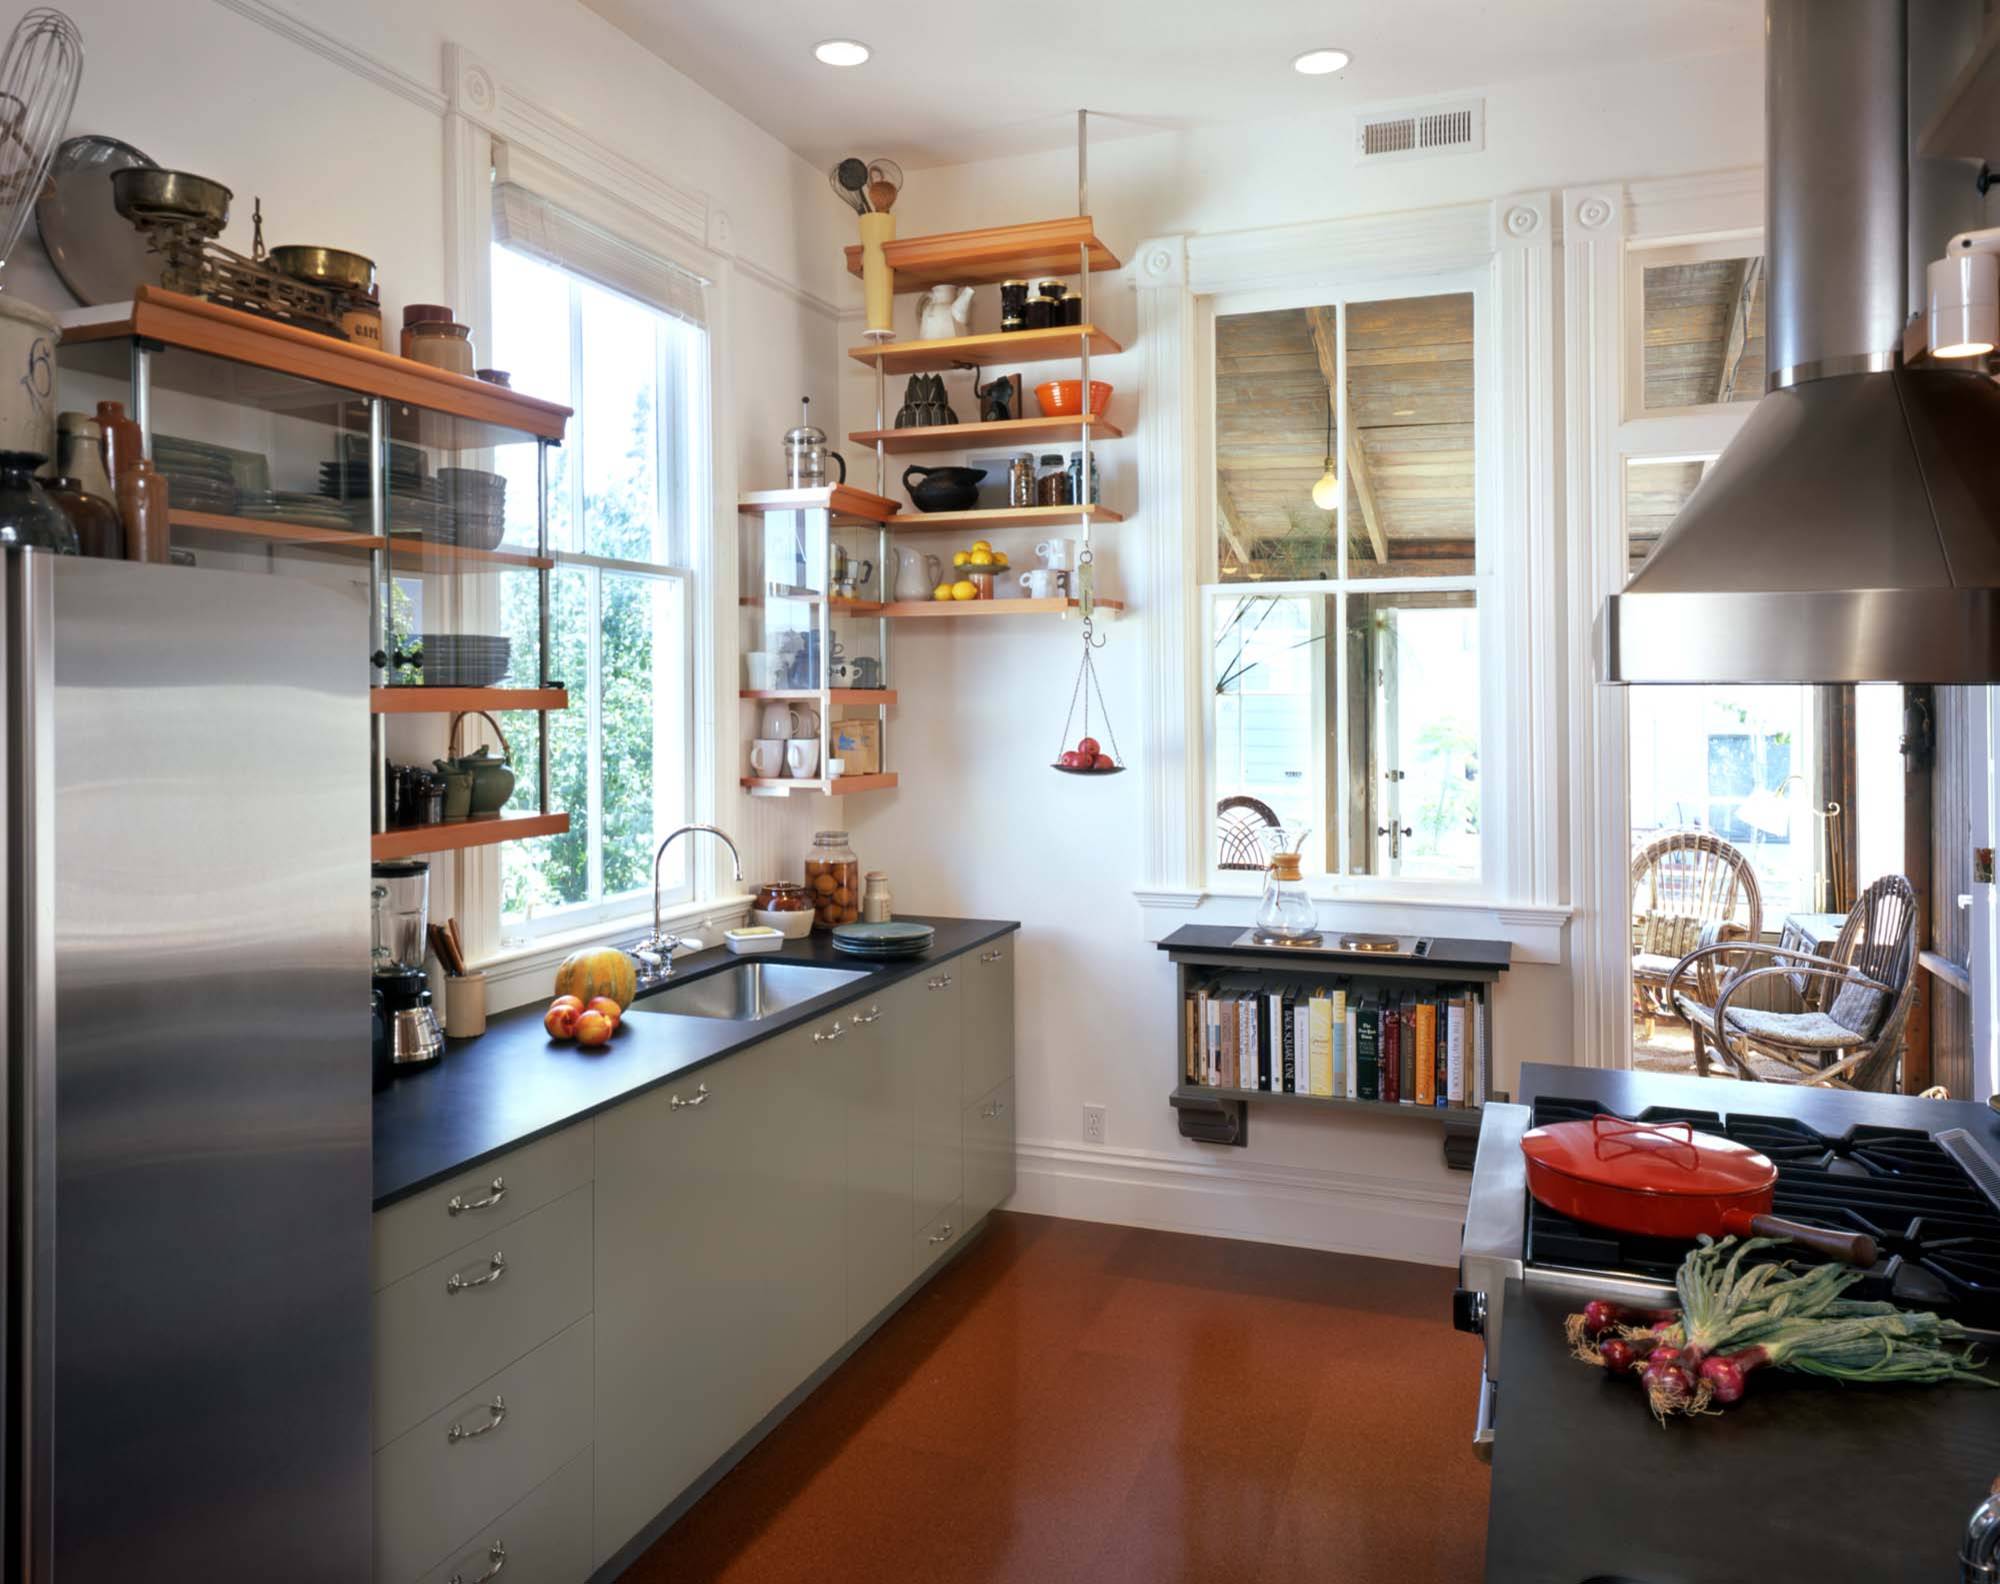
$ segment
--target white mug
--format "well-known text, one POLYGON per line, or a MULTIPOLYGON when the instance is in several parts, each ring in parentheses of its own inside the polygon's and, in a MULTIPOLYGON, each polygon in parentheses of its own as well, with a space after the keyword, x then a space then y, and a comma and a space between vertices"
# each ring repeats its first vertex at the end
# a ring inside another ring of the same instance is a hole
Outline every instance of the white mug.
POLYGON ((765 706, 762 716, 763 737, 785 740, 817 735, 818 724, 815 712, 803 706, 778 704, 765 706))
POLYGON ((819 744, 815 738, 794 738, 785 745, 784 756, 787 773, 793 778, 808 779, 815 776, 818 764, 819 744))
POLYGON ((746 686, 752 691, 768 691, 775 686, 774 656, 766 651, 750 651, 744 655, 747 679, 746 686))
POLYGON ((1050 539, 1038 543, 1035 547, 1035 554, 1042 559, 1048 569, 1067 569, 1073 565, 1075 541, 1068 539, 1050 539))
POLYGON ((1031 569, 1019 575, 1019 582, 1029 599, 1046 599, 1064 596, 1067 591, 1067 572, 1053 567, 1031 569))
POLYGON ((827 770, 829 778, 838 778, 846 774, 846 764, 844 759, 836 757, 827 759, 827 770))
POLYGON ((783 775, 786 755, 786 742, 780 739, 760 738, 753 741, 750 752, 750 763, 753 775, 763 778, 775 778, 783 775))

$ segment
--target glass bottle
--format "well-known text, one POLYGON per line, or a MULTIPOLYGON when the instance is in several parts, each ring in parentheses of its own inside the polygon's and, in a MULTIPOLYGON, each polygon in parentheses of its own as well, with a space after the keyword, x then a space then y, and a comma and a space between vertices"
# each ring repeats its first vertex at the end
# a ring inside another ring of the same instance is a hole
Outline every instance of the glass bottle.
POLYGON ((858 859, 849 845, 847 831, 826 830, 815 833, 812 852, 805 862, 805 885, 815 905, 815 929, 826 930, 840 923, 856 922, 860 919, 861 878, 858 859))
POLYGON ((1266 827, 1262 833, 1269 861, 1264 891, 1256 917, 1256 938, 1263 943, 1284 945, 1307 944, 1320 940, 1316 908, 1305 887, 1301 873, 1302 849, 1310 827, 1282 826, 1266 827))
POLYGON ((0 451, 0 544, 24 545, 70 555, 79 554, 78 536, 69 519, 34 478, 34 471, 46 459, 38 453, 0 451))
POLYGON ((1048 453, 1040 458, 1041 472, 1037 480, 1037 504, 1046 506, 1075 504, 1070 496, 1069 477, 1064 458, 1060 453, 1048 453))

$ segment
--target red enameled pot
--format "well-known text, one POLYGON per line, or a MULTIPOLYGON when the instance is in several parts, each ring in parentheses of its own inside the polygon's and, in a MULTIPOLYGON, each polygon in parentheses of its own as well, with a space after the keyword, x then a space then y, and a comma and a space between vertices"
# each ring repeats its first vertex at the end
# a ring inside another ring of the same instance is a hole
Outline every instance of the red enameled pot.
POLYGON ((1871 1237, 1790 1221, 1770 1214, 1778 1170, 1767 1156, 1730 1139, 1701 1133, 1685 1122, 1634 1122, 1603 1115, 1532 1128, 1521 1139, 1530 1191, 1541 1204, 1582 1221, 1632 1234, 1677 1239, 1730 1235, 1786 1238, 1831 1257, 1865 1268, 1874 1264, 1878 1253, 1871 1237))

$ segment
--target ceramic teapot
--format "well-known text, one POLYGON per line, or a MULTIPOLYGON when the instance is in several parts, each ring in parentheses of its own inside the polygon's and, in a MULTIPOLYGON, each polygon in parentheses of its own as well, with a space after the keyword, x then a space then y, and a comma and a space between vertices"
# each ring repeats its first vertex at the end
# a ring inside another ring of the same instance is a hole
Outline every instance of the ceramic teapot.
POLYGON ((919 339, 944 339, 963 336, 968 332, 970 309, 974 294, 972 286, 957 287, 943 283, 929 286, 919 300, 919 339))
POLYGON ((475 713, 486 720, 500 738, 501 747, 498 753, 484 745, 477 752, 435 762, 439 769, 449 777, 457 773, 471 776, 468 812, 474 816, 497 814, 506 804, 516 783, 511 750, 504 733, 490 714, 478 711, 458 713, 452 720, 450 747, 455 751, 458 747, 459 729, 468 713, 475 713))

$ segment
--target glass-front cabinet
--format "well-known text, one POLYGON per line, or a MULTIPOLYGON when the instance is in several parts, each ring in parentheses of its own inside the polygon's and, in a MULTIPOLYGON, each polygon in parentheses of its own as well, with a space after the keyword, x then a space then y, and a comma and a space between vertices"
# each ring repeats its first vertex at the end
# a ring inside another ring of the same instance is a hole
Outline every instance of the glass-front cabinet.
POLYGON ((192 568, 309 577, 348 594, 367 612, 368 644, 354 659, 368 673, 373 730, 374 856, 405 857, 564 831, 569 817, 548 807, 549 712, 568 706, 562 675, 550 652, 549 472, 569 411, 484 382, 193 299, 143 288, 126 317, 66 325, 59 355, 61 408, 88 415, 115 401, 140 425, 146 454, 167 481, 172 560, 192 568))
POLYGON ((796 792, 854 793, 893 787, 888 745, 890 708, 894 703, 886 606, 892 577, 889 523, 897 505, 861 490, 839 487, 764 491, 743 496, 739 504, 739 695, 745 714, 743 784, 753 795, 784 796, 796 792))

